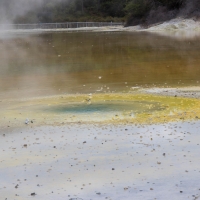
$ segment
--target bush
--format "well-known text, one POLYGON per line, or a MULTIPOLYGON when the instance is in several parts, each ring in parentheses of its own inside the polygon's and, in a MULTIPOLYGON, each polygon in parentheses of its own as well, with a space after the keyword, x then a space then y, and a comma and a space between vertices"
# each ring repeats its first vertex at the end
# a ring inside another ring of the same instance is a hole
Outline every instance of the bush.
POLYGON ((148 6, 150 5, 148 1, 146 0, 133 0, 131 1, 126 5, 125 10, 129 16, 133 17, 140 18, 145 16, 149 10, 150 7, 148 6))

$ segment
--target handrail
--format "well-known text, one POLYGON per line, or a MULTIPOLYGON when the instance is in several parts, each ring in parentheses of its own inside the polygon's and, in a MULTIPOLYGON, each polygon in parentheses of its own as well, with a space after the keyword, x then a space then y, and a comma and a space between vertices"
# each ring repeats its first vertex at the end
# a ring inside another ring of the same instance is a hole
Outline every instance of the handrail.
POLYGON ((122 26, 125 24, 122 22, 66 22, 62 23, 43 23, 25 24, 0 24, 0 28, 5 29, 3 30, 14 29, 58 29, 75 28, 93 27, 97 27, 114 26, 122 26))

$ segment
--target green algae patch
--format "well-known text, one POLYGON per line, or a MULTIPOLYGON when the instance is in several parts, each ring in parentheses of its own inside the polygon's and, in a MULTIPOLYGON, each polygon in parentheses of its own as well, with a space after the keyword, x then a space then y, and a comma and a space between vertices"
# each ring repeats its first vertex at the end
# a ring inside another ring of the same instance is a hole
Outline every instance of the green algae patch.
POLYGON ((36 124, 43 124, 76 123, 141 123, 139 124, 148 123, 161 123, 173 121, 190 120, 198 119, 200 116, 200 100, 189 98, 173 97, 144 94, 108 93, 104 94, 72 95, 55 96, 44 98, 30 99, 7 102, 1 104, 2 108, 1 110, 5 124, 8 120, 12 123, 23 123, 26 118, 35 120, 36 124))

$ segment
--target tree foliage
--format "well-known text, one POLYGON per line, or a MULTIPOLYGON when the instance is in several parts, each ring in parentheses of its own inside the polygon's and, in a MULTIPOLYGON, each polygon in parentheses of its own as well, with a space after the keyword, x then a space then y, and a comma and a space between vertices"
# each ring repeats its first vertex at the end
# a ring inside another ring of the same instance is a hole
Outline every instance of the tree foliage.
MULTIPOLYGON (((41 5, 37 8, 28 10, 25 14, 17 15, 15 22, 18 23, 30 23, 55 22, 78 21, 127 21, 127 25, 135 25, 140 23, 147 24, 154 23, 170 19, 179 15, 195 16, 200 15, 200 0, 43 0, 41 5)), ((14 0, 1 0, 5 2, 8 8, 8 2, 14 0)))

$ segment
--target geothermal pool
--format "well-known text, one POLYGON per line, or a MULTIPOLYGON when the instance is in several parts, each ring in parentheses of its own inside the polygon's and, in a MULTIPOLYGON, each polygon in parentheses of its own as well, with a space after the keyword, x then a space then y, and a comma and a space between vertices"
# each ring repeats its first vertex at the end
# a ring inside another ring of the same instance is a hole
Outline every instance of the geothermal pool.
POLYGON ((200 35, 189 39, 168 37, 151 33, 111 32, 55 32, 53 33, 27 33, 0 35, 0 147, 0 198, 21 200, 32 199, 72 200, 107 199, 111 200, 156 199, 168 200, 169 198, 177 200, 188 199, 195 200, 200 198, 199 169, 199 161, 200 93, 199 81, 200 73, 199 61, 200 35))
POLYGON ((67 32, 60 32, 56 33, 50 33, 32 34, 24 33, 0 35, 0 48, 1 52, 0 57, 0 98, 34 97, 65 94, 73 94, 77 93, 86 94, 92 93, 127 92, 132 88, 143 87, 171 87, 194 86, 199 86, 200 69, 199 66, 200 59, 199 55, 200 45, 200 37, 197 36, 189 39, 173 38, 165 36, 160 36, 152 33, 106 32, 75 32, 71 33, 67 32))

